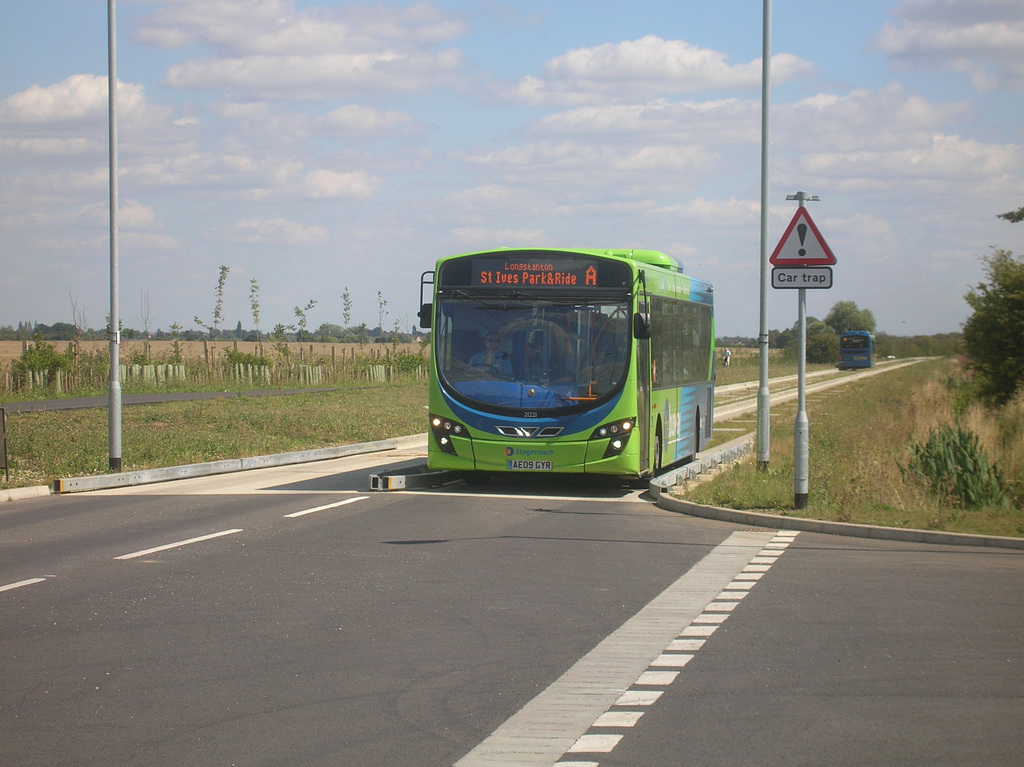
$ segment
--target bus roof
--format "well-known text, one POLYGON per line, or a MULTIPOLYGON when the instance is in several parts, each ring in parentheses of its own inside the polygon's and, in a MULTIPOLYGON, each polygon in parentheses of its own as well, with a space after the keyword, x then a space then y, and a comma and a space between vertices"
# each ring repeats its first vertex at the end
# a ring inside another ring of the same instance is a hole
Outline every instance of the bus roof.
POLYGON ((500 253, 505 251, 526 252, 548 252, 575 253, 587 255, 608 256, 630 260, 648 265, 662 268, 672 271, 682 272, 683 268, 675 259, 659 251, 647 249, 617 248, 604 249, 592 248, 549 248, 532 246, 526 247, 512 247, 504 246, 490 250, 467 253, 441 258, 445 261, 447 258, 500 253))

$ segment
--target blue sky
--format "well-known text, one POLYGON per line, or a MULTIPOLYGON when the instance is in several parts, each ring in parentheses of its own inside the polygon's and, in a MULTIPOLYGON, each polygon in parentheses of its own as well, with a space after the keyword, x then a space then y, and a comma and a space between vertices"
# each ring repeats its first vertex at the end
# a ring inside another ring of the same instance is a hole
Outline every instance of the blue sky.
MULTIPOLYGON (((758 333, 761 1, 704 2, 522 2, 445 0, 374 3, 284 0, 119 0, 120 310, 125 325, 141 328, 144 298, 152 330, 212 316, 219 266, 228 265, 223 324, 251 327, 250 279, 259 283, 262 329, 295 322, 294 308, 315 300, 308 324, 343 323, 342 292, 349 289, 353 323, 377 324, 385 300, 385 328, 415 324, 419 276, 444 254, 506 246, 629 247, 660 249, 715 286, 718 334, 754 336, 758 333)), ((995 245, 1022 253, 1024 230, 995 217, 1024 205, 1024 5, 1017 0, 861 0, 851 4, 774 0, 770 238, 775 244, 795 210, 785 196, 802 190, 819 196, 810 213, 838 259, 832 290, 808 292, 808 312, 822 318, 836 301, 849 300, 874 313, 880 330, 899 335, 956 331, 969 313, 962 296, 983 277, 981 258, 995 245)), ((73 302, 92 327, 103 327, 108 301, 105 0, 36 0, 6 4, 0 42, 0 323, 71 321, 73 302)), ((796 291, 776 290, 770 295, 770 327, 788 328, 796 322, 796 291)))

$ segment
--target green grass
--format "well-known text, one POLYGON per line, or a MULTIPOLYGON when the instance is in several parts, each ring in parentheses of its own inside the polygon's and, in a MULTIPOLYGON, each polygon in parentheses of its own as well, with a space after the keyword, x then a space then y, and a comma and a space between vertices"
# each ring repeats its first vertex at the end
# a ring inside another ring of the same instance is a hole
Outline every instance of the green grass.
MULTIPOLYGON (((914 365, 808 397, 810 474, 808 508, 794 511, 793 460, 793 428, 796 407, 795 402, 773 407, 769 469, 760 472, 752 459, 718 473, 712 480, 694 484, 679 493, 691 501, 730 508, 762 510, 785 515, 854 523, 1011 536, 1024 536, 1024 513, 1017 502, 970 511, 941 503, 922 481, 905 475, 913 444, 923 442, 931 427, 952 420, 954 392, 944 383, 956 375, 950 361, 938 360, 914 365)), ((1001 466, 1003 473, 1018 489, 1023 469, 1016 465, 1020 454, 991 445, 986 448, 997 459, 1001 456, 1015 465, 1001 466)), ((990 420, 1004 418, 1008 412, 990 414, 990 420)), ((749 427, 752 417, 740 419, 749 427)))
MULTIPOLYGON (((968 410, 961 420, 982 437, 982 445, 998 464, 1017 503, 968 511, 939 503, 923 481, 904 476, 913 445, 924 441, 933 427, 954 419, 956 393, 947 383, 957 375, 952 362, 940 360, 915 365, 807 397, 810 426, 810 475, 808 508, 799 516, 857 523, 1014 536, 1024 535, 1024 512, 1019 508, 1024 488, 1024 400, 995 413, 968 410)), ((384 439, 425 431, 426 383, 410 379, 399 383, 353 386, 332 392, 286 396, 219 399, 124 407, 122 458, 124 471, 294 451, 384 439)), ((106 408, 86 410, 15 414, 7 416, 11 479, 0 488, 49 484, 56 478, 105 473, 108 463, 106 408)), ((744 462, 684 491, 687 499, 713 505, 794 515, 793 460, 794 403, 773 407, 770 469, 758 472, 753 461, 744 462)), ((737 435, 727 428, 754 430, 753 415, 715 426, 721 441, 737 435)), ((739 380, 757 380, 757 365, 752 365, 739 380)), ((772 365, 771 376, 786 375, 785 366, 772 365)))
MULTIPOLYGON (((124 406, 122 413, 122 470, 126 471, 287 452, 356 443, 424 432, 426 428, 426 383, 412 380, 398 383, 353 387, 326 393, 197 400, 162 404, 124 406)), ((0 474, 0 488, 49 484, 56 478, 106 473, 109 461, 107 410, 99 409, 9 414, 7 420, 10 483, 0 474)))

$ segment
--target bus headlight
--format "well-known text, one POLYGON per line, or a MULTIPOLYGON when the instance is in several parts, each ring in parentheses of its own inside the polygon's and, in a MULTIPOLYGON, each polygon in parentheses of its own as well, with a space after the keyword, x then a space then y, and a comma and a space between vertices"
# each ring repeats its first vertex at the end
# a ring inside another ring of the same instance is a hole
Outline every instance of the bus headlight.
POLYGON ((618 455, 624 450, 635 427, 636 418, 629 418, 604 424, 596 428, 590 437, 591 440, 608 438, 609 442, 603 457, 608 458, 618 455))
POLYGON ((457 452, 452 441, 452 436, 469 436, 468 431, 464 425, 452 419, 439 416, 431 415, 429 420, 431 432, 438 447, 444 452, 456 456, 457 452))

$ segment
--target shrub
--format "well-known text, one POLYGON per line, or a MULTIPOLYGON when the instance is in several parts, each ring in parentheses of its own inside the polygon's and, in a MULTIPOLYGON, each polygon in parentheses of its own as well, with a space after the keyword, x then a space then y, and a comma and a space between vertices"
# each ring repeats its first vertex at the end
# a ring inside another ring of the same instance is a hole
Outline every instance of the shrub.
POLYGON ((1003 505, 1007 499, 998 467, 990 463, 985 453, 981 448, 976 434, 966 428, 945 424, 932 429, 926 441, 912 446, 906 473, 924 479, 932 491, 942 501, 961 508, 978 508, 991 505, 1003 505))
POLYGON ((32 345, 26 348, 18 361, 14 363, 13 368, 15 379, 21 386, 29 385, 32 374, 43 374, 48 385, 53 383, 59 371, 67 371, 73 368, 73 362, 69 354, 57 352, 54 345, 43 340, 40 334, 36 334, 32 345))

